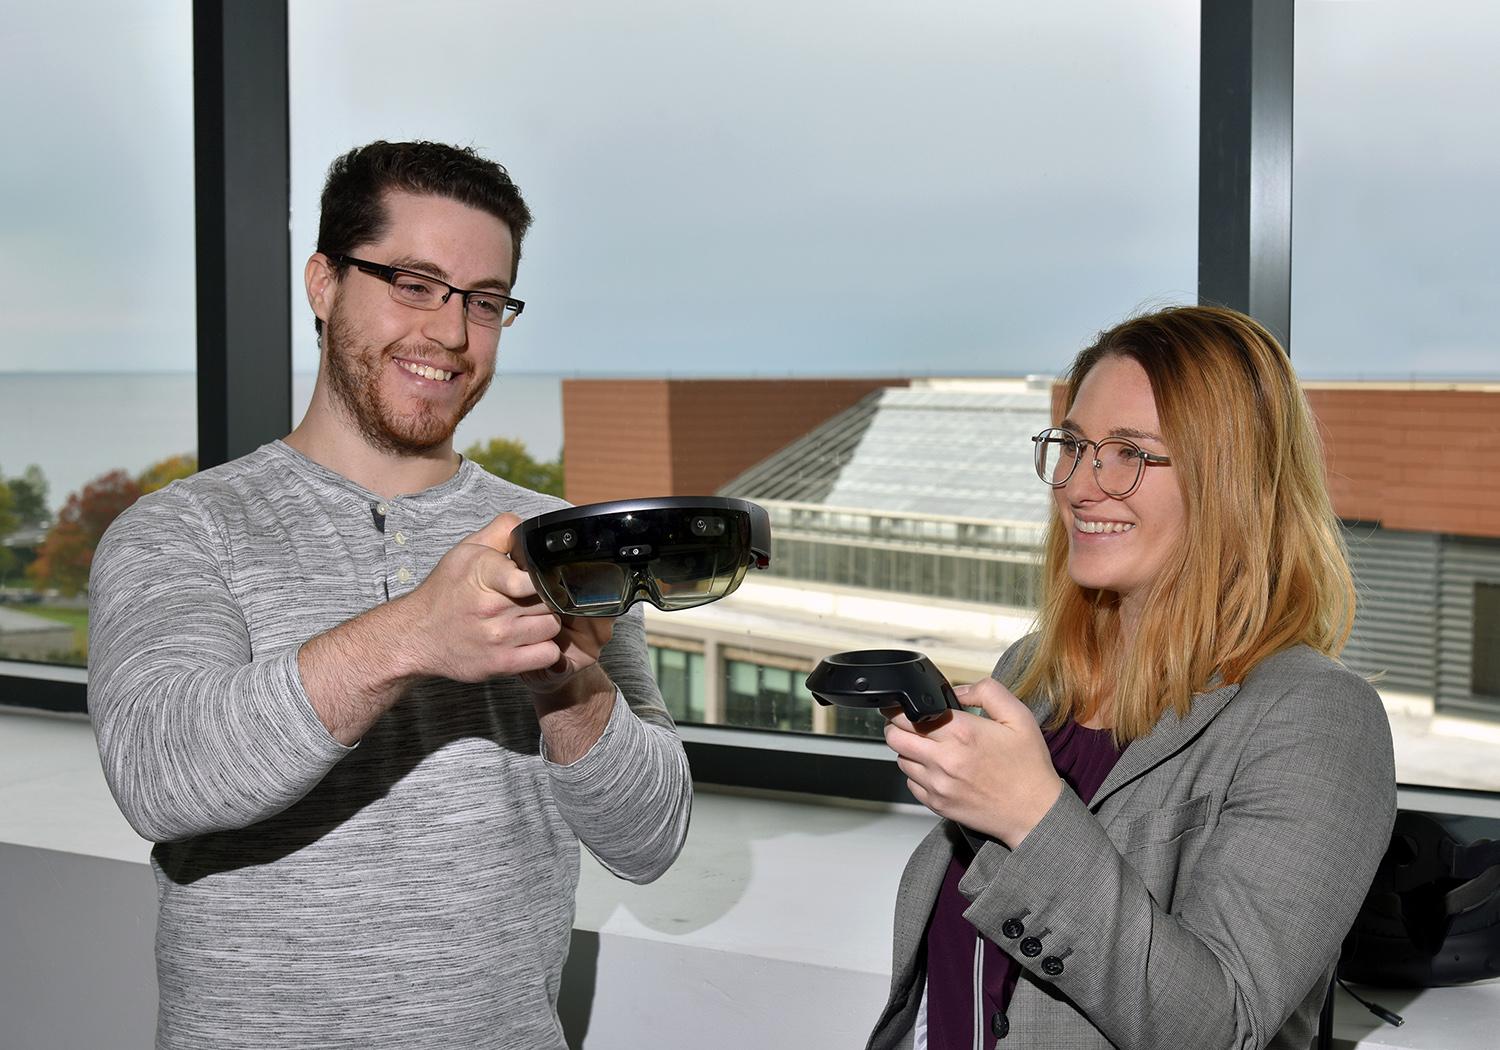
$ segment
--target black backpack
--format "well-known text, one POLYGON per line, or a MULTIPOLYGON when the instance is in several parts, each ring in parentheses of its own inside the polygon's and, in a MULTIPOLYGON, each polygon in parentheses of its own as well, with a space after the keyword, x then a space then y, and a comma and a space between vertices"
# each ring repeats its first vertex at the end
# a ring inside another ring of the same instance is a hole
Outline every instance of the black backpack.
POLYGON ((1370 890, 1343 945, 1337 976, 1351 982, 1380 986, 1447 986, 1500 976, 1500 841, 1477 837, 1480 832, 1494 833, 1495 820, 1400 811, 1395 822, 1391 843, 1377 871, 1370 890))

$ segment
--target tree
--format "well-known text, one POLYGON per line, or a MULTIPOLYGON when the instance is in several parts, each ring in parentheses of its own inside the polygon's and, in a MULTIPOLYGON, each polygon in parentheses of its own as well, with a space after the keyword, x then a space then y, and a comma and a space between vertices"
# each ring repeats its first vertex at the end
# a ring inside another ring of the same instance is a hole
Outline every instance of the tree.
MULTIPOLYGON (((197 460, 191 453, 168 457, 150 465, 136 479, 120 469, 90 481, 80 492, 72 494, 37 551, 37 557, 26 573, 37 587, 53 587, 70 596, 86 589, 95 547, 115 518, 144 494, 164 487, 172 481, 189 476, 197 471, 197 460)), ((46 482, 37 468, 31 466, 23 479, 14 479, 9 483, 12 493, 19 484, 25 493, 27 513, 35 517, 38 505, 45 516, 46 482)), ((35 524, 46 523, 43 515, 35 524)))
POLYGON ((37 466, 31 465, 21 476, 6 480, 0 470, 0 586, 9 583, 9 577, 24 565, 22 557, 5 541, 18 530, 45 525, 48 514, 46 504, 46 482, 37 466))
POLYGON ((534 491, 562 497, 564 488, 563 462, 560 457, 557 461, 540 462, 532 458, 523 443, 509 438, 495 438, 482 445, 477 443, 464 451, 464 455, 491 473, 534 491))
POLYGON ((91 481, 79 492, 72 494, 39 549, 37 559, 26 571, 37 587, 54 587, 68 596, 86 589, 95 547, 110 524, 141 495, 140 484, 123 470, 115 470, 91 481))
POLYGON ((173 481, 188 477, 197 472, 197 460, 193 454, 178 454, 159 461, 147 467, 138 477, 137 481, 142 495, 157 491, 173 481))
POLYGON ((14 553, 3 542, 19 525, 20 519, 13 508, 15 503, 12 488, 0 477, 0 584, 4 581, 16 567, 17 559, 14 553))
POLYGON ((47 525, 50 515, 47 505, 48 484, 39 467, 34 464, 27 467, 21 476, 5 479, 0 470, 0 585, 5 584, 11 575, 24 565, 24 559, 5 541, 16 532, 25 529, 39 529, 47 525))
POLYGON ((15 500, 13 490, 4 479, 0 477, 0 541, 2 541, 19 527, 21 523, 21 519, 15 508, 15 500))
POLYGON ((38 528, 46 525, 51 517, 47 502, 49 486, 40 468, 33 464, 28 466, 20 477, 11 478, 8 483, 14 502, 13 510, 19 520, 19 528, 38 528))

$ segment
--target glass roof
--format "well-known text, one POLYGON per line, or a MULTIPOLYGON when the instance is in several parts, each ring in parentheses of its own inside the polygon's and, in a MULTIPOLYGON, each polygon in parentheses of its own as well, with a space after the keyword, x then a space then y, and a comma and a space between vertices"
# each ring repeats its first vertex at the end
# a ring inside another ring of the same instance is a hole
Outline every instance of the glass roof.
POLYGON ((1030 437, 1050 424, 1051 380, 916 380, 909 388, 884 388, 728 483, 720 491, 745 498, 820 503, 833 507, 1037 523, 1045 521, 1051 492, 1036 479, 1033 469, 1030 437))

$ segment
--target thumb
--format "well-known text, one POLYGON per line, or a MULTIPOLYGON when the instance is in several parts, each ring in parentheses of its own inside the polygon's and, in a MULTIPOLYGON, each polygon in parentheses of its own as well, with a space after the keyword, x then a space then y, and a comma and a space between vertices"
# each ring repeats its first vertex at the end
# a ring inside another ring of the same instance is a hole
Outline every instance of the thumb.
POLYGON ((960 699, 966 706, 979 706, 992 721, 1004 724, 1035 721, 1030 710, 1004 686, 992 678, 985 678, 963 690, 960 699))
POLYGON ((507 512, 499 515, 480 529, 466 538, 463 542, 480 544, 502 553, 509 553, 511 546, 511 536, 516 526, 520 524, 521 519, 513 513, 507 512))

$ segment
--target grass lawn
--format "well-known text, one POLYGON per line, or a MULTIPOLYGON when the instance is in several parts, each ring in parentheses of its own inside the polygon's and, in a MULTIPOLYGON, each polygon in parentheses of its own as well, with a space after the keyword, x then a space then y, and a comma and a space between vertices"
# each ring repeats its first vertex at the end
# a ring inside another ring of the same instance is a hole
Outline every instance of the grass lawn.
POLYGON ((46 619, 71 625, 74 632, 74 643, 80 655, 87 653, 87 632, 89 616, 87 609, 73 609, 59 608, 37 605, 15 607, 20 611, 46 619))

